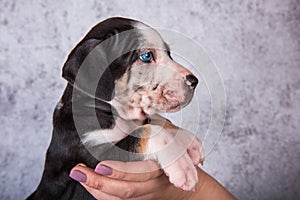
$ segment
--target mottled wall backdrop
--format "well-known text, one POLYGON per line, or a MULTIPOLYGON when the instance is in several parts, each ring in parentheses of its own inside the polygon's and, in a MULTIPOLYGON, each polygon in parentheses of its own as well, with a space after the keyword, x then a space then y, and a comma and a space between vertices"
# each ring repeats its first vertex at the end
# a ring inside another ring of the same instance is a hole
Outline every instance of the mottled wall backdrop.
POLYGON ((216 63, 223 78, 227 95, 227 115, 223 133, 213 152, 208 156, 204 168, 240 199, 300 199, 300 140, 299 135, 300 125, 300 4, 298 0, 240 1, 236 0, 232 1, 193 1, 189 0, 149 1, 120 0, 116 1, 90 1, 0 0, 0 125, 0 199, 22 199, 35 189, 40 179, 43 166, 45 152, 51 137, 51 117, 53 109, 67 83, 61 77, 61 67, 71 49, 89 29, 93 25, 99 21, 111 16, 122 16, 135 18, 155 27, 160 27, 175 30, 185 34, 201 44, 216 63))

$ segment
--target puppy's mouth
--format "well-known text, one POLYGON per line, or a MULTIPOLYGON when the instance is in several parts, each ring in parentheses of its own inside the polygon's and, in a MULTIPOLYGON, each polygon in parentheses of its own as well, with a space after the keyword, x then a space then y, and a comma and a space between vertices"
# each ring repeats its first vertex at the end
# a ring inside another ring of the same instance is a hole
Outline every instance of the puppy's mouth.
POLYGON ((161 113, 162 112, 175 112, 181 109, 182 106, 185 106, 185 103, 180 99, 183 99, 177 96, 175 91, 169 90, 164 90, 160 98, 162 99, 161 104, 162 105, 159 105, 161 113))
POLYGON ((192 90, 186 90, 183 92, 182 93, 184 94, 178 94, 178 91, 170 90, 165 90, 162 94, 163 101, 160 109, 160 112, 175 112, 181 109, 187 105, 191 100, 193 96, 194 91, 192 90))
POLYGON ((175 112, 181 109, 187 105, 191 101, 194 91, 190 89, 184 88, 178 88, 178 90, 171 89, 167 87, 163 86, 159 86, 157 83, 153 86, 148 88, 141 88, 133 93, 133 95, 131 96, 129 105, 132 107, 141 108, 145 114, 151 115, 152 114, 166 112, 175 112))

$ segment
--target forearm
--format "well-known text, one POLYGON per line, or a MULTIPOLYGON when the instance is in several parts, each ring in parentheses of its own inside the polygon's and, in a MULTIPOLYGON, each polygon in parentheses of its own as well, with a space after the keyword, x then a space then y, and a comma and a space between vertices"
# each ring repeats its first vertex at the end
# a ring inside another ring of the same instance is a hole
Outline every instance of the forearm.
POLYGON ((195 192, 194 192, 190 195, 188 199, 191 200, 231 200, 236 199, 233 195, 226 190, 222 185, 209 175, 207 173, 200 169, 198 169, 198 174, 199 182, 195 189, 195 192))

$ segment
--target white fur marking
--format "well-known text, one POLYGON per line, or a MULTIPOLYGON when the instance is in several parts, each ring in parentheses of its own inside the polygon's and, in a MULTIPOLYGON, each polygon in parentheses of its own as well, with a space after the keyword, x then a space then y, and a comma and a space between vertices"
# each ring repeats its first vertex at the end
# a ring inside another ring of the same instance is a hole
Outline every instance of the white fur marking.
POLYGON ((113 143, 119 141, 127 136, 127 135, 117 131, 114 129, 101 129, 85 133, 82 138, 81 137, 83 143, 89 146, 94 146, 106 143, 113 143))
POLYGON ((100 129, 85 133, 81 139, 83 144, 90 146, 94 146, 106 143, 115 143, 121 140, 131 133, 136 127, 142 125, 130 120, 125 120, 120 118, 116 118, 116 122, 115 126, 111 129, 100 129))

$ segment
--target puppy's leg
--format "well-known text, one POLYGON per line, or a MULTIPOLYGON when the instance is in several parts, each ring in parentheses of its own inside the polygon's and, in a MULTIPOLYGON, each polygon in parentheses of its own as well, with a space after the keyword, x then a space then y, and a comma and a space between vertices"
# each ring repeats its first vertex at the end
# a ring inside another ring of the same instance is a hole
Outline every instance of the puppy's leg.
POLYGON ((115 145, 121 148, 136 153, 143 155, 143 160, 150 159, 156 160, 169 178, 170 182, 176 186, 185 190, 192 190, 198 181, 196 168, 195 168, 194 164, 198 164, 203 159, 203 155, 200 142, 190 133, 173 125, 168 121, 164 121, 160 120, 155 122, 154 124, 147 124, 137 128, 127 137, 115 145))
POLYGON ((203 166, 204 158, 204 154, 202 150, 202 146, 201 142, 195 135, 190 132, 186 130, 176 126, 166 119, 161 116, 156 114, 153 119, 152 118, 151 124, 156 125, 162 126, 162 127, 173 135, 180 144, 184 146, 187 150, 188 154, 192 160, 194 164, 194 165, 198 165, 200 162, 203 166))

